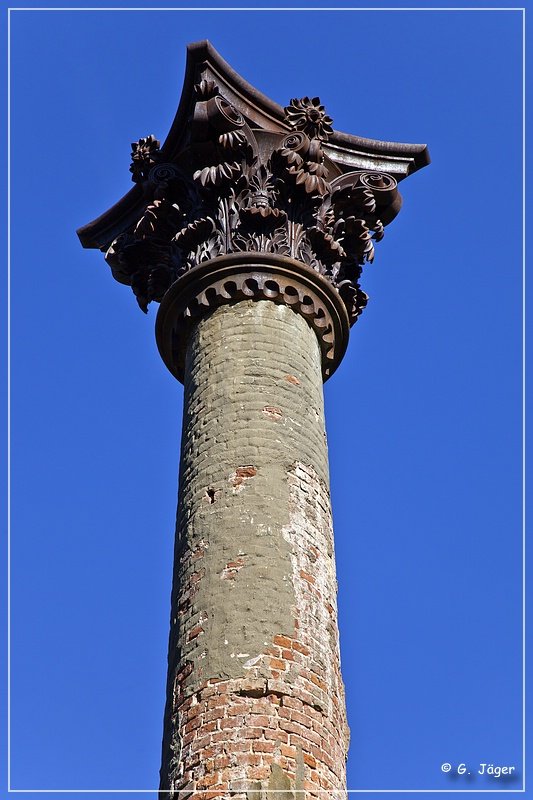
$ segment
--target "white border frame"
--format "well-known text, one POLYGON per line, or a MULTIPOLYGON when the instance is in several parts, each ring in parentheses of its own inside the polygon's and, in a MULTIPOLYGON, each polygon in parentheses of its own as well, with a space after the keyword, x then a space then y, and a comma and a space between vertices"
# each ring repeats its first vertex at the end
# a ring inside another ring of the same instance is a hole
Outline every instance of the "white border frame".
MULTIPOLYGON (((522 558, 522 685, 523 701, 522 724, 522 787, 518 789, 347 789, 347 794, 366 793, 525 793, 526 789, 526 535, 526 457, 525 453, 526 413, 526 279, 525 271, 526 253, 526 7, 288 7, 232 7, 216 6, 210 7, 183 7, 7 7, 7 194, 7 494, 7 656, 7 793, 17 793, 79 794, 118 793, 143 794, 164 793, 158 789, 11 789, 11 696, 11 524, 11 366, 11 132, 11 12, 82 11, 163 11, 168 12, 217 11, 278 12, 288 11, 343 12, 366 11, 378 12, 429 11, 522 12, 522 248, 522 558)), ((325 795, 334 795, 343 793, 319 790, 325 795)), ((195 790, 196 795, 212 790, 195 790)), ((274 794, 286 790, 266 790, 274 794)))

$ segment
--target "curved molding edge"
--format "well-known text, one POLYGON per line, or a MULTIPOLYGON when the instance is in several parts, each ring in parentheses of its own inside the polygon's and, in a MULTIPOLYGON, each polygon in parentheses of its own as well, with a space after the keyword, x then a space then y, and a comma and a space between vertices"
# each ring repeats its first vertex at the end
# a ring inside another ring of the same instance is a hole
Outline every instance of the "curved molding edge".
POLYGON ((195 321, 222 305, 234 304, 243 300, 267 300, 290 307, 304 318, 316 333, 322 356, 322 374, 324 382, 335 372, 345 354, 348 343, 350 326, 346 309, 337 291, 325 278, 302 263, 288 257, 261 253, 235 253, 200 263, 172 284, 162 299, 156 320, 156 340, 161 357, 171 373, 183 384, 186 349, 189 333, 195 321))

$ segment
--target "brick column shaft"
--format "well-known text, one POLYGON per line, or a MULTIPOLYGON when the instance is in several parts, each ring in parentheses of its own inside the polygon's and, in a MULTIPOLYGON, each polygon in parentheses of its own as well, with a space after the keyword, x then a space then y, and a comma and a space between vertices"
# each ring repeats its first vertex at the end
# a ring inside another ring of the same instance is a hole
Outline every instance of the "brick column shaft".
POLYGON ((320 353, 316 335, 302 315, 268 300, 246 301, 220 306, 196 323, 187 341, 184 410, 167 693, 161 786, 172 797, 185 797, 187 788, 195 798, 224 797, 261 798, 263 789, 305 789, 307 797, 319 797, 319 790, 345 790, 345 763, 348 735, 339 655, 335 573, 320 353))

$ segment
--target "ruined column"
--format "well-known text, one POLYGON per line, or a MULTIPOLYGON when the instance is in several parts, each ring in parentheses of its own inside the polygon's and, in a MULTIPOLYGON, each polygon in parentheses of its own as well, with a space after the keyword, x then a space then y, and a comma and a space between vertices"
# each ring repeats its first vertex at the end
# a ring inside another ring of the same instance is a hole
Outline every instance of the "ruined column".
MULTIPOLYGON (((253 787, 335 789, 344 786, 348 733, 340 666, 336 603, 336 587, 321 369, 331 325, 315 326, 335 314, 339 337, 348 336, 347 314, 331 286, 309 268, 290 258, 267 253, 236 253, 197 265, 182 283, 177 281, 162 300, 157 327, 158 341, 165 361, 177 323, 194 292, 210 298, 213 312, 200 315, 189 328, 183 364, 184 412, 165 732, 161 788, 247 791, 253 787)), ((180 368, 169 358, 168 365, 180 375, 180 368)))
POLYGON ((336 132, 318 98, 293 99, 283 108, 262 95, 237 75, 205 41, 189 47, 184 88, 176 119, 162 148, 152 135, 133 143, 131 172, 135 187, 111 210, 78 232, 84 246, 102 248, 116 280, 131 286, 144 312, 151 301, 161 302, 155 327, 158 347, 165 364, 185 388, 161 778, 162 797, 230 797, 263 800, 271 789, 287 800, 303 789, 306 797, 341 796, 346 790, 345 767, 349 738, 340 665, 334 554, 322 385, 336 370, 347 347, 349 331, 367 302, 359 283, 363 264, 373 259, 374 245, 402 206, 396 183, 428 162, 426 146, 379 142, 336 132))

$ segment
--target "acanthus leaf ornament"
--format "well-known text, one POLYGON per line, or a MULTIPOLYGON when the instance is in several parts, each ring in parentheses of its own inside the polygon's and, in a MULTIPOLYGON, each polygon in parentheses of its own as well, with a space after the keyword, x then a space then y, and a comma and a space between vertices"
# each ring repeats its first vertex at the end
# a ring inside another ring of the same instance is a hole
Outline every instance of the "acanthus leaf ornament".
POLYGON ((199 100, 208 100, 219 93, 219 88, 215 81, 210 79, 202 79, 199 83, 195 84, 194 89, 196 95, 199 100))
POLYGON ((141 138, 135 151, 136 172, 154 186, 154 198, 132 229, 133 240, 146 243, 140 251, 129 239, 121 262, 116 253, 121 243, 114 241, 106 257, 125 282, 130 282, 143 311, 151 301, 160 299, 163 288, 197 263, 237 251, 275 253, 302 261, 327 278, 339 290, 353 325, 367 301, 358 284, 362 264, 374 260, 374 243, 383 238, 384 224, 377 214, 393 219, 399 207, 396 180, 382 172, 353 171, 329 180, 331 170, 322 145, 330 135, 330 120, 318 98, 295 100, 286 108, 287 118, 294 131, 272 137, 269 151, 260 155, 256 136, 230 102, 220 96, 217 85, 206 82, 196 85, 196 107, 203 106, 202 114, 193 113, 193 117, 207 120, 200 134, 192 135, 187 147, 188 159, 179 158, 179 165, 163 162, 156 137, 141 138), (150 261, 142 266, 138 263, 139 253, 150 261), (148 240, 153 240, 155 257, 146 245, 148 240), (196 167, 203 157, 209 162, 196 167))

